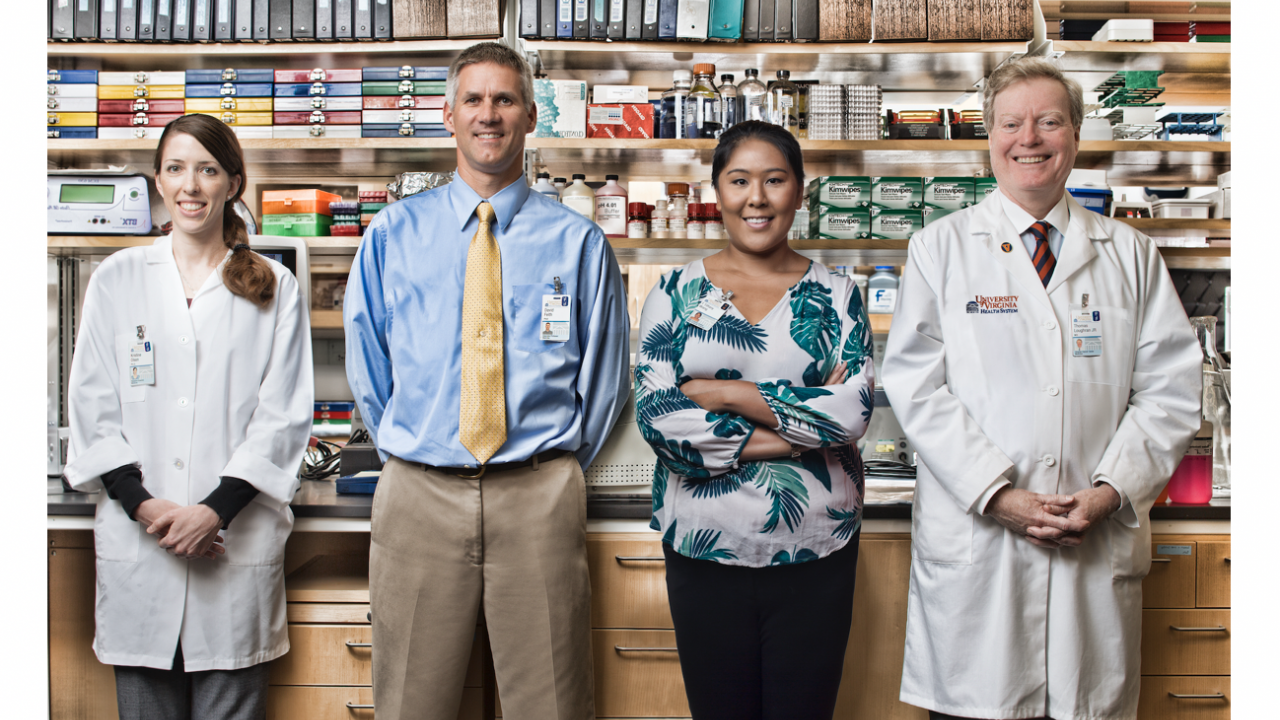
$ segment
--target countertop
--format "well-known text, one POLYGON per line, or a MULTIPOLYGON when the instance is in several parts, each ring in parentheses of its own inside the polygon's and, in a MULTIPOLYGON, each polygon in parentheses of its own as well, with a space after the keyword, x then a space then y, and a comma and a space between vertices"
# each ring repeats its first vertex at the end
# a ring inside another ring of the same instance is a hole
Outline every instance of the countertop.
MULTIPOLYGON (((371 514, 372 495, 338 495, 332 481, 302 481, 301 488, 290 505, 296 518, 338 518, 369 519, 371 514)), ((652 510, 648 494, 631 496, 590 494, 588 498, 587 516, 593 519, 649 519, 652 510)), ((1230 520, 1230 499, 1216 499, 1205 505, 1166 504, 1153 507, 1150 517, 1154 521, 1191 520, 1230 520)), ((98 493, 64 492, 60 480, 50 479, 48 483, 48 516, 94 516, 98 493)), ((864 520, 905 520, 911 518, 911 504, 868 504, 864 509, 864 520)))

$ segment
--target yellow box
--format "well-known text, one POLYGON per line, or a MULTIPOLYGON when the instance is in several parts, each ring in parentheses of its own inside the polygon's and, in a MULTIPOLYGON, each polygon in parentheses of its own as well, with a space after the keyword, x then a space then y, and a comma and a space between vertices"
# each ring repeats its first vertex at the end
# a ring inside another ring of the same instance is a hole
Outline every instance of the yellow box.
POLYGON ((97 98, 102 99, 185 99, 185 85, 99 85, 97 98))
POLYGON ((81 127, 92 127, 97 126, 98 113, 94 112, 47 112, 47 125, 52 126, 81 127))
POLYGON ((238 112, 250 112, 273 111, 272 98, 243 98, 226 97, 222 98, 186 98, 185 103, 186 114, 197 113, 213 113, 220 114, 227 111, 238 112))
POLYGON ((238 126, 271 126, 273 122, 273 112, 246 112, 218 111, 216 112, 189 112, 185 114, 203 114, 212 116, 229 125, 238 126))

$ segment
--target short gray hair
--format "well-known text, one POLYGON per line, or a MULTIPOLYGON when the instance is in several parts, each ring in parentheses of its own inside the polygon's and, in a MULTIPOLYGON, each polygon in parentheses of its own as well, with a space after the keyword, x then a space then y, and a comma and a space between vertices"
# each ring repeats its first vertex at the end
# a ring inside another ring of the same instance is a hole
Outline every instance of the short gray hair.
POLYGON ((983 102, 983 121, 988 134, 994 133, 994 103, 997 95, 1016 83, 1041 78, 1048 78, 1058 82, 1066 89, 1069 105, 1070 119, 1073 129, 1077 130, 1081 128, 1084 116, 1083 92, 1079 83, 1065 76, 1061 69, 1054 62, 1038 57, 1026 57, 1008 62, 999 67, 988 77, 984 87, 983 102))
POLYGON ((483 42, 468 47, 453 61, 448 70, 445 96, 450 108, 455 108, 458 85, 458 76, 463 68, 469 65, 484 63, 491 63, 513 69, 521 76, 520 89, 522 102, 526 111, 532 110, 534 100, 532 71, 527 61, 515 50, 496 42, 483 42))

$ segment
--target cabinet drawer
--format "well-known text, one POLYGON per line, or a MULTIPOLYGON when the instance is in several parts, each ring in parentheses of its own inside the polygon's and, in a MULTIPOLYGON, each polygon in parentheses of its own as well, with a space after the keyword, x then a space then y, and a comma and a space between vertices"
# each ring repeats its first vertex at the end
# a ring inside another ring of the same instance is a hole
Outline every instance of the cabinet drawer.
POLYGON ((368 604, 346 603, 287 603, 287 622, 292 623, 337 624, 351 624, 368 625, 370 621, 369 613, 371 608, 368 604))
POLYGON ((1229 720, 1231 712, 1230 701, 1230 677, 1142 677, 1137 720, 1229 720), (1189 696, 1211 696, 1207 697, 1174 697, 1174 695, 1189 696))
POLYGON ((597 716, 603 718, 686 717, 690 715, 678 656, 675 651, 675 631, 647 630, 592 630, 595 677, 595 707, 597 716))
MULTIPOLYGON (((267 720, 374 720, 374 710, 349 708, 348 704, 373 706, 372 687, 270 687, 267 699, 267 720)), ((464 688, 458 720, 481 720, 483 716, 483 696, 481 688, 464 688)))
POLYGON ((1196 603, 1198 607, 1212 607, 1227 608, 1231 605, 1230 540, 1223 541, 1203 541, 1198 544, 1196 603))
POLYGON ((1159 610, 1149 609, 1143 611, 1141 651, 1141 675, 1230 675, 1230 634, 1231 623, 1229 610, 1159 610))
POLYGON ((1143 608, 1196 608, 1196 574, 1197 542, 1156 542, 1151 545, 1152 560, 1151 571, 1143 582, 1143 608))
POLYGON ((673 629, 665 582, 665 566, 660 538, 655 532, 651 538, 637 534, 617 538, 611 537, 589 536, 587 544, 589 568, 592 586, 592 628, 626 628, 673 629))
MULTIPOLYGON (((295 624, 289 626, 290 652, 272 663, 270 681, 272 685, 288 686, 311 685, 371 685, 371 647, 350 647, 348 643, 370 644, 372 636, 371 626, 365 625, 311 625, 295 624)), ((482 666, 483 658, 482 629, 477 628, 464 684, 468 687, 481 687, 483 678, 482 666)))

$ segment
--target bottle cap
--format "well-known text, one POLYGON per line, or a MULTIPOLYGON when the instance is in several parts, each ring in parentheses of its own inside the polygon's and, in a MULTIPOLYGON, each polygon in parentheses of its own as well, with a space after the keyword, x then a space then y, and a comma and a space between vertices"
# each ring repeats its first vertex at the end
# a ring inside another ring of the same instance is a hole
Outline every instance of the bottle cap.
POLYGON ((714 75, 715 71, 715 65, 712 63, 699 63, 694 65, 693 73, 697 75, 714 75))
POLYGON ((628 203, 628 215, 633 216, 647 216, 649 213, 649 206, 645 203, 639 202, 628 203))
POLYGON ((704 205, 701 203, 690 203, 687 207, 689 219, 693 220, 696 219, 702 219, 704 216, 704 205))
POLYGON ((730 74, 722 74, 720 78, 722 82, 732 83, 734 79, 734 75, 730 74))
POLYGON ((619 176, 615 174, 609 174, 605 176, 605 180, 607 181, 611 180, 616 181, 619 179, 619 176))
POLYGON ((785 80, 789 78, 790 74, 789 70, 778 70, 776 74, 776 78, 785 80))
POLYGON ((550 178, 550 174, 547 172, 540 172, 536 174, 536 178, 550 178))
POLYGON ((573 180, 577 180, 581 179, 585 181, 585 174, 579 173, 575 173, 571 175, 573 180))
POLYGON ((884 266, 878 265, 874 267, 878 271, 885 270, 889 270, 889 271, 893 270, 893 266, 884 266))
POLYGON ((669 196, 673 196, 678 195, 687 197, 689 193, 689 185, 686 183, 667 183, 667 189, 669 196))
POLYGON ((688 70, 683 69, 673 70, 672 76, 674 84, 689 83, 692 81, 692 73, 688 70))
POLYGON ((566 179, 563 177, 557 177, 553 179, 554 184, 555 183, 566 183, 566 179))
POLYGON ((744 75, 748 77, 753 77, 758 75, 759 70, 755 68, 748 68, 744 70, 744 75))

